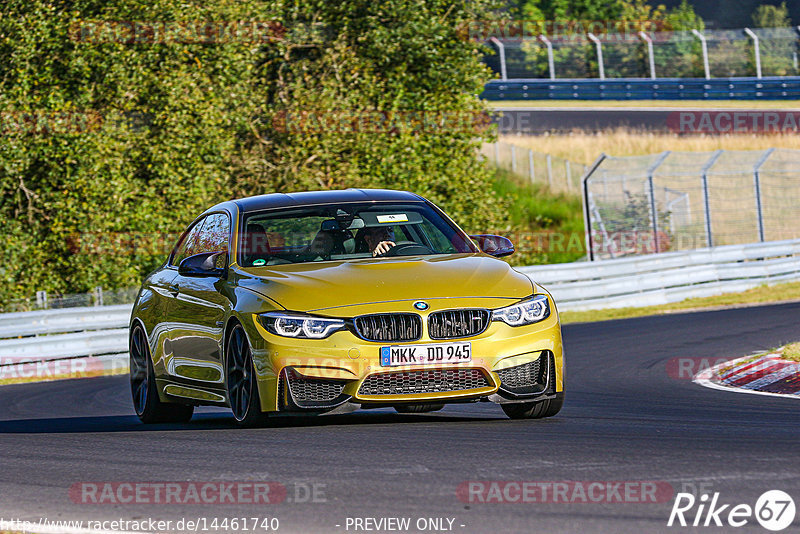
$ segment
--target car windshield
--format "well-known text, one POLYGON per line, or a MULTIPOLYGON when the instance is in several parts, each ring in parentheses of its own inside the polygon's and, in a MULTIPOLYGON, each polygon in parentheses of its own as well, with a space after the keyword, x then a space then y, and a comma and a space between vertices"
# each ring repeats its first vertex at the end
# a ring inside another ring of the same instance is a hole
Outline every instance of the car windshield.
POLYGON ((240 240, 239 264, 244 267, 366 258, 478 252, 465 235, 426 203, 374 203, 326 205, 249 213, 245 215, 240 240))

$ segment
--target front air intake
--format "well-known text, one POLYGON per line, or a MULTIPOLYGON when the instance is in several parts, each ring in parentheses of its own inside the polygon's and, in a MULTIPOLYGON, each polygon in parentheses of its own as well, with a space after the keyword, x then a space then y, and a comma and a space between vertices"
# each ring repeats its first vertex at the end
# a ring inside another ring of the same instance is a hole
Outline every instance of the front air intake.
POLYGON ((418 340, 421 336, 421 319, 417 314, 398 313, 378 314, 358 316, 354 320, 354 325, 357 335, 363 339, 370 341, 385 342, 401 342, 418 340))
POLYGON ((489 310, 483 309, 461 309, 457 310, 451 310, 439 311, 431 313, 428 318, 428 331, 430 339, 450 339, 468 337, 479 334, 485 330, 489 323, 490 318, 490 314, 489 310))

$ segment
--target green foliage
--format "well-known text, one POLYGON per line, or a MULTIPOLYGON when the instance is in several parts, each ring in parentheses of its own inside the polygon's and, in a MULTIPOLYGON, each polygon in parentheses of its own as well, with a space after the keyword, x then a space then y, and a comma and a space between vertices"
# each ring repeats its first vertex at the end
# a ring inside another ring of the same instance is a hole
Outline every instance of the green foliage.
MULTIPOLYGON (((622 43, 608 42, 603 45, 605 60, 605 72, 608 77, 636 77, 649 76, 647 49, 637 36, 638 29, 681 32, 693 29, 703 30, 705 25, 687 0, 669 11, 662 5, 653 7, 644 0, 614 0, 606 2, 598 2, 594 0, 525 0, 523 11, 529 20, 544 21, 574 25, 574 34, 568 39, 566 44, 554 45, 553 53, 557 76, 561 78, 599 77, 599 69, 595 46, 584 35, 593 22, 602 23, 602 27, 608 31, 629 35, 630 39, 622 43)), ((662 69, 661 76, 702 76, 701 48, 695 40, 677 39, 667 44, 660 44, 654 47, 656 64, 662 69)), ((547 51, 542 43, 531 41, 523 45, 530 60, 536 64, 536 69, 542 77, 548 76, 547 51)))
POLYGON ((164 260, 164 248, 152 244, 168 233, 166 244, 205 208, 221 200, 260 193, 348 187, 385 187, 415 191, 438 203, 469 231, 497 225, 504 202, 493 193, 490 171, 475 159, 476 147, 488 133, 475 122, 456 129, 444 124, 423 132, 410 128, 349 131, 345 128, 281 127, 280 119, 305 111, 354 117, 379 111, 450 111, 469 117, 484 110, 476 96, 490 75, 480 61, 479 45, 461 38, 457 28, 466 21, 487 18, 484 0, 439 0, 378 3, 367 0, 240 1, 174 2, 167 0, 7 0, 0 18, 0 112, 5 113, 0 142, 0 216, 3 220, 0 303, 29 296, 41 288, 52 293, 84 292, 99 284, 108 289, 137 285, 144 274, 164 260), (280 29, 267 42, 170 42, 77 40, 75 30, 84 21, 278 21, 280 29), (133 244, 99 254, 87 254, 85 244, 116 233, 135 233, 133 244), (82 128, 51 127, 59 116, 102 118, 82 128), (6 120, 25 111, 50 128, 20 128, 6 120))
POLYGON ((752 14, 753 26, 759 28, 785 28, 791 26, 791 21, 789 15, 788 8, 785 1, 778 6, 768 4, 764 4, 757 7, 752 14))
POLYGON ((586 256, 581 198, 577 196, 551 192, 546 186, 530 183, 508 171, 496 169, 496 174, 494 188, 499 196, 507 201, 509 218, 505 227, 495 231, 511 238, 515 245, 516 253, 506 259, 513 265, 526 265, 560 263, 577 261, 586 256))

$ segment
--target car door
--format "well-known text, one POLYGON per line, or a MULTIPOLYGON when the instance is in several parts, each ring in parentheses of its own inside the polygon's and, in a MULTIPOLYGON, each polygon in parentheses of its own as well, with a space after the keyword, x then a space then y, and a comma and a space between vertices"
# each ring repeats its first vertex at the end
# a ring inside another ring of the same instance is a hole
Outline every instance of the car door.
MULTIPOLYGON (((183 381, 198 381, 209 387, 223 388, 222 341, 224 325, 230 306, 228 298, 224 294, 225 278, 213 276, 184 276, 178 273, 171 284, 176 293, 170 313, 172 320, 170 335, 172 355, 168 370, 173 377, 183 381)), ((200 228, 193 246, 184 257, 176 258, 178 265, 185 257, 206 252, 226 252, 217 258, 217 267, 227 267, 231 224, 229 213, 211 213, 198 223, 200 228)))

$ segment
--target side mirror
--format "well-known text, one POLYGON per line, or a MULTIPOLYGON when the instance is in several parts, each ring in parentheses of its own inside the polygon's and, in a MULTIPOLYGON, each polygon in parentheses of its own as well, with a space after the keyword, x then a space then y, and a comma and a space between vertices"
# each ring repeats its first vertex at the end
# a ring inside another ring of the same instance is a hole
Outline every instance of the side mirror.
POLYGON ((503 257, 513 254, 515 251, 513 243, 507 238, 497 235, 482 234, 478 235, 470 235, 484 253, 497 257, 503 257))
POLYGON ((210 252, 202 253, 190 256, 184 259, 179 265, 178 271, 180 275, 191 277, 221 277, 224 273, 224 269, 216 267, 216 258, 227 253, 224 251, 219 251, 217 252, 210 252))

